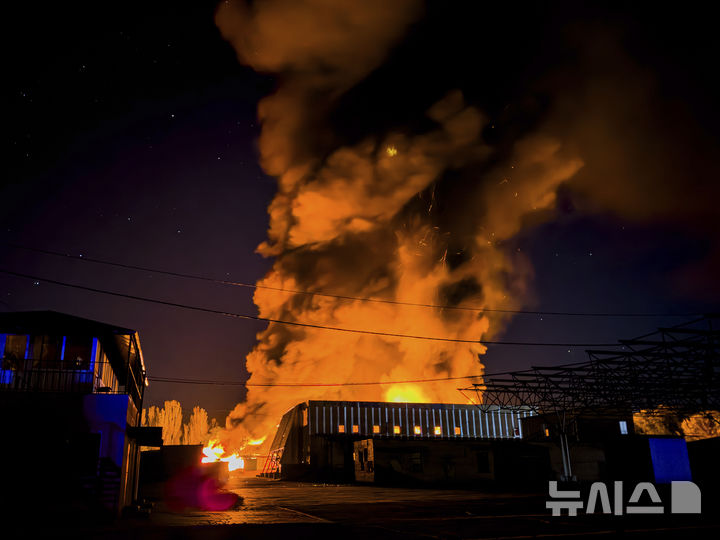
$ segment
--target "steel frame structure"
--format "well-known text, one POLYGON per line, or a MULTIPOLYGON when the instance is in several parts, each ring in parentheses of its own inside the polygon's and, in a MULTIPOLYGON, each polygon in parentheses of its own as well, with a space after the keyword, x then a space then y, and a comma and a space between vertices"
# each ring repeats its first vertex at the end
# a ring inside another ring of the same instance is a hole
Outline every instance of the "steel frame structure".
POLYGON ((530 408, 539 414, 554 413, 558 416, 559 440, 563 464, 563 480, 573 480, 567 432, 568 419, 585 414, 596 416, 611 416, 626 415, 638 412, 685 416, 706 411, 720 410, 720 314, 706 316, 671 328, 660 328, 656 331, 631 340, 620 340, 618 346, 611 350, 587 350, 588 360, 584 362, 548 367, 533 367, 527 370, 511 372, 501 377, 492 377, 459 391, 476 391, 479 404, 500 406, 506 409, 517 407, 530 408))
POLYGON ((661 328, 654 332, 634 339, 620 340, 616 350, 587 350, 588 360, 584 362, 548 367, 533 367, 528 370, 515 371, 501 377, 494 377, 460 390, 477 392, 479 403, 507 408, 525 406, 539 413, 560 412, 574 415, 586 413, 611 415, 653 410, 662 406, 664 412, 686 415, 711 410, 720 410, 720 315, 709 315, 675 327, 661 328))

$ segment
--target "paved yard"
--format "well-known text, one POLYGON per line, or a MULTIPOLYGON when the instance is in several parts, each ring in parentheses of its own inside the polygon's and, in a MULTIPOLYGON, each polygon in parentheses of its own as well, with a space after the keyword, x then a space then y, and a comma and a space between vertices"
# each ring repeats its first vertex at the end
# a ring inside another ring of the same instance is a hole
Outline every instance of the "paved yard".
MULTIPOLYGON (((720 538, 720 522, 712 506, 706 507, 703 516, 621 516, 552 517, 545 507, 545 494, 514 494, 461 490, 417 489, 351 485, 331 485, 283 482, 247 476, 232 478, 227 487, 244 498, 244 504, 233 511, 172 513, 158 506, 149 519, 124 519, 112 527, 72 532, 74 538, 194 539, 219 540, 234 538, 253 539, 292 538, 328 538, 376 540, 382 538, 496 538, 510 539, 550 537, 573 538, 600 538, 621 535, 630 538, 720 538)), ((56 530, 51 536, 58 537, 56 530)))

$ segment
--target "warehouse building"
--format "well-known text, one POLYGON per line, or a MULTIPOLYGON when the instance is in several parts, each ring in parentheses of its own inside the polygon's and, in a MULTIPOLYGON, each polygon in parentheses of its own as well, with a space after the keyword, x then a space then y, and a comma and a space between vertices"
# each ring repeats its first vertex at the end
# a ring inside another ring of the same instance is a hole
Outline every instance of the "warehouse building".
POLYGON ((534 414, 529 408, 504 409, 500 407, 453 404, 328 401, 307 401, 292 408, 282 418, 270 448, 269 455, 261 474, 272 477, 334 481, 382 481, 386 480, 445 481, 474 477, 492 479, 496 476, 493 468, 503 460, 495 457, 500 441, 517 443, 513 448, 520 448, 523 431, 521 420, 534 414), (376 457, 372 464, 384 453, 389 469, 397 473, 378 477, 366 475, 369 449, 376 457))

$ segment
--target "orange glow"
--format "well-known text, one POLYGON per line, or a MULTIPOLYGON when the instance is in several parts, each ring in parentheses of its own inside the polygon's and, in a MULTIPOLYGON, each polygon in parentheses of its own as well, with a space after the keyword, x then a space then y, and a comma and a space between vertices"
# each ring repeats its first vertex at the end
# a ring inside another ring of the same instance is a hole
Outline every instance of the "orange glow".
POLYGON ((437 435, 442 435, 442 430, 440 426, 435 426, 434 430, 434 434, 437 435))
POLYGON ((204 456, 201 460, 202 463, 223 462, 228 462, 228 471, 232 471, 244 468, 244 461, 237 452, 229 456, 224 456, 225 451, 222 445, 221 446, 217 440, 210 440, 207 447, 204 447, 202 451, 204 456))
POLYGON ((414 434, 416 435, 420 435, 422 434, 422 430, 421 426, 414 426, 414 434))
POLYGON ((267 435, 261 438, 248 441, 247 444, 247 445, 254 446, 258 446, 260 445, 266 440, 267 436, 267 435))
POLYGON ((411 384, 395 384, 390 387, 386 393, 385 399, 390 402, 413 403, 421 403, 430 401, 428 398, 419 386, 411 384))
POLYGON ((396 147, 391 145, 390 145, 386 147, 386 153, 389 157, 393 157, 397 155, 398 151, 396 147))

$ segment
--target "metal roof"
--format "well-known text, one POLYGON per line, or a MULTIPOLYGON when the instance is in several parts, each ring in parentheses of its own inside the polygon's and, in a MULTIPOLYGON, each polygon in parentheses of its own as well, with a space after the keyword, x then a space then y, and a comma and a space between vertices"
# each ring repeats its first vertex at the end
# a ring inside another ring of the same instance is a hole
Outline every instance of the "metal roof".
POLYGON ((326 401, 312 400, 296 405, 282 417, 270 450, 277 450, 285 445, 291 430, 306 424, 310 435, 362 438, 384 437, 422 439, 479 439, 518 438, 522 437, 521 419, 536 414, 530 407, 508 409, 496 406, 483 405, 435 403, 407 403, 351 401, 326 401))
POLYGON ((670 328, 660 328, 655 332, 629 340, 621 340, 615 349, 587 351, 588 361, 556 366, 539 367, 507 373, 504 377, 491 377, 466 389, 476 391, 483 402, 508 407, 514 405, 529 406, 539 412, 603 413, 612 415, 658 408, 682 415, 720 409, 720 315, 710 315, 670 328))
POLYGON ((47 310, 45 311, 25 311, 0 313, 0 333, 85 333, 96 336, 107 334, 133 335, 137 331, 118 326, 55 311, 47 310))

